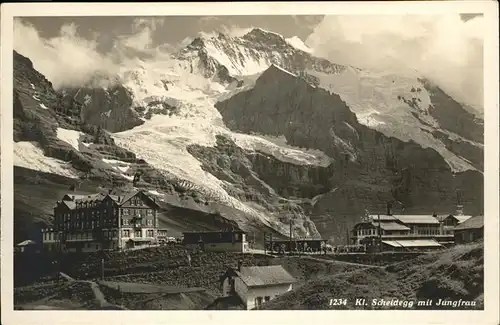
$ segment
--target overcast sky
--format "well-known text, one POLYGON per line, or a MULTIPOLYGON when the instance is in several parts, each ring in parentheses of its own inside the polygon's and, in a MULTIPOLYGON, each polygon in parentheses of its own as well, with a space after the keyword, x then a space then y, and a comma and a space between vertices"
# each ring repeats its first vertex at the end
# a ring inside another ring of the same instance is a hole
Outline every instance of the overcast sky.
POLYGON ((32 59, 36 67, 58 86, 76 80, 66 80, 89 74, 96 70, 116 65, 116 48, 125 48, 134 55, 148 55, 151 60, 161 51, 176 49, 187 44, 201 33, 210 33, 216 31, 238 36, 253 27, 260 27, 280 34, 287 38, 297 36, 313 49, 315 55, 325 57, 336 63, 353 65, 364 68, 388 70, 410 69, 418 71, 436 82, 451 94, 470 105, 482 108, 483 94, 482 86, 483 70, 483 56, 482 39, 484 34, 482 17, 474 14, 426 16, 224 16, 112 17, 32 17, 16 20, 14 28, 14 48, 32 59))

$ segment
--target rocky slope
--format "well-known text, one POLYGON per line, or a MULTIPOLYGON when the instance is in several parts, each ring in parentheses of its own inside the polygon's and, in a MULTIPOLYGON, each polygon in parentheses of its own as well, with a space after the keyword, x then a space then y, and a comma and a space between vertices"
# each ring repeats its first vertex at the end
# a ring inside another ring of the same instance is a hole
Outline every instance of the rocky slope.
MULTIPOLYGON (((117 86, 114 91, 100 89, 92 90, 94 97, 86 102, 83 94, 91 88, 77 90, 73 96, 67 89, 62 93, 56 92, 49 81, 35 69, 28 58, 14 52, 14 120, 15 208, 15 240, 27 238, 38 239, 40 226, 50 225, 53 203, 72 188, 83 193, 107 190, 123 191, 141 188, 149 190, 164 203, 161 221, 175 233, 196 229, 218 229, 219 221, 211 217, 217 215, 237 221, 247 230, 260 232, 264 229, 273 232, 274 224, 266 224, 243 211, 235 211, 233 207, 221 206, 215 195, 199 190, 199 186, 170 174, 167 170, 157 169, 138 157, 132 152, 119 146, 105 128, 109 129, 129 127, 139 120, 143 123, 138 114, 131 110, 129 92, 117 86), (111 109, 116 119, 100 120, 94 117, 102 107, 111 109), (134 184, 131 180, 138 175, 141 179, 134 184), (83 103, 78 100, 83 96, 83 103)), ((310 235, 318 235, 317 231, 311 223, 310 235)), ((307 226, 307 217, 301 215, 302 219, 307 226)), ((299 232, 306 232, 301 225, 299 232)), ((277 206, 276 211, 282 210, 277 206)))
POLYGON ((338 227, 338 218, 343 215, 351 219, 362 214, 365 208, 377 210, 386 200, 395 199, 402 202, 408 212, 433 211, 439 213, 451 212, 456 202, 456 191, 462 192, 465 203, 472 213, 479 213, 481 209, 482 194, 482 174, 476 171, 454 173, 440 154, 431 148, 424 149, 413 141, 405 142, 382 134, 359 123, 356 116, 338 95, 312 85, 306 81, 276 66, 272 66, 257 79, 253 88, 239 93, 229 99, 216 104, 226 123, 232 130, 247 133, 253 132, 275 136, 284 135, 288 143, 294 146, 321 150, 335 161, 325 177, 329 180, 329 187, 335 190, 320 197, 315 205, 310 211, 313 220, 322 233, 338 233, 334 227, 338 227))
POLYGON ((15 131, 17 166, 34 169, 75 178, 87 177, 118 183, 130 183, 132 176, 140 172, 144 187, 154 187, 162 195, 192 197, 188 206, 205 211, 223 211, 233 220, 253 229, 273 229, 285 234, 288 230, 289 218, 295 218, 295 235, 322 235, 344 242, 346 226, 356 221, 366 208, 374 212, 383 211, 386 201, 396 199, 404 203, 408 211, 423 213, 448 213, 454 210, 456 192, 461 191, 467 213, 479 213, 482 209, 483 128, 481 120, 477 120, 440 89, 416 75, 403 76, 362 70, 335 64, 294 46, 280 35, 257 28, 242 37, 231 37, 221 34, 211 38, 200 37, 177 53, 161 53, 154 61, 138 58, 127 64, 117 76, 97 76, 82 87, 55 92, 48 81, 35 70, 28 59, 15 54, 15 131))
POLYGON ((269 310, 305 310, 309 309, 376 310, 387 309, 426 310, 484 310, 484 248, 482 243, 476 244, 460 245, 444 251, 423 255, 415 259, 390 265, 382 269, 376 268, 356 270, 324 276, 307 282, 303 285, 265 304, 262 309, 269 310), (372 305, 372 299, 397 299, 412 304, 405 306, 392 306, 372 305), (339 295, 348 299, 346 305, 336 306, 328 306, 330 297, 339 295), (367 306, 356 306, 353 301, 358 297, 366 298, 367 306), (432 304, 427 306, 417 306, 417 301, 432 300, 432 304), (452 306, 451 302, 457 303, 461 298, 466 304, 452 306), (450 304, 438 305, 438 299, 446 301, 450 304))

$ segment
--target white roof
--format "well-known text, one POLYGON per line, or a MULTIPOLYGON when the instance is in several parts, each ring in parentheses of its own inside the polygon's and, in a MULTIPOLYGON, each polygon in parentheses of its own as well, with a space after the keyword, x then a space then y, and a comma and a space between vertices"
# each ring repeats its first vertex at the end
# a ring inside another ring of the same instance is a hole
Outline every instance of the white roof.
POLYGON ((32 240, 26 240, 24 241, 23 241, 17 244, 16 246, 25 246, 37 244, 32 240))
POLYGON ((373 221, 379 221, 377 220, 384 221, 396 221, 396 218, 392 215, 388 215, 382 214, 380 215, 369 215, 369 219, 373 221))
POLYGON ((430 239, 419 239, 417 240, 393 240, 391 241, 387 240, 381 241, 384 243, 393 247, 438 247, 442 246, 437 241, 430 239))
POLYGON ((393 217, 406 224, 439 224, 439 220, 435 217, 431 215, 393 215, 393 217))
POLYGON ((453 217, 454 217, 459 221, 457 222, 461 223, 471 218, 473 216, 459 215, 453 215, 453 217))

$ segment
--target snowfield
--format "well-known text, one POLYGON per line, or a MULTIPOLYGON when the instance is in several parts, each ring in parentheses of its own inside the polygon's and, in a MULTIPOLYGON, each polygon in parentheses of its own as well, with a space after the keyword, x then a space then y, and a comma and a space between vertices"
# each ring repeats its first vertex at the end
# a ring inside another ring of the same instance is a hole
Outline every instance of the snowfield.
POLYGON ((295 47, 295 48, 308 53, 312 53, 312 49, 309 48, 299 37, 295 36, 292 37, 285 40, 292 46, 295 47))
POLYGON ((80 136, 84 133, 78 131, 65 129, 61 127, 57 128, 57 138, 71 145, 75 150, 79 151, 79 140, 80 136))
POLYGON ((394 137, 406 142, 413 140, 424 148, 432 148, 442 155, 455 173, 468 170, 477 170, 467 160, 456 155, 447 149, 443 143, 425 131, 441 130, 438 123, 429 115, 421 114, 421 119, 432 127, 430 127, 420 122, 412 113, 417 111, 428 112, 431 101, 428 93, 416 77, 396 75, 379 72, 370 72, 349 68, 338 74, 326 74, 312 70, 306 71, 319 78, 321 88, 335 92, 344 100, 357 116, 359 122, 380 132, 387 136, 394 137), (403 97, 408 100, 415 98, 415 102, 418 106, 414 109, 402 101, 403 97), (407 98, 409 93, 413 98, 407 98), (411 92, 412 87, 415 91, 411 92))
MULTIPOLYGON (((251 88, 261 73, 271 66, 271 57, 248 46, 248 41, 226 37, 225 39, 217 38, 203 39, 204 48, 209 58, 225 66, 231 75, 243 81, 242 87, 236 88, 232 85, 223 85, 215 78, 206 77, 207 73, 197 51, 187 48, 175 54, 166 54, 154 62, 137 61, 134 69, 123 68, 120 76, 125 86, 133 93, 134 105, 146 106, 151 101, 163 101, 180 109, 179 113, 172 116, 154 115, 142 125, 129 130, 112 135, 118 145, 130 150, 156 168, 209 194, 229 205, 257 216, 261 219, 267 219, 255 205, 245 204, 232 197, 225 191, 223 182, 201 168, 200 162, 186 151, 188 145, 215 146, 215 135, 226 135, 242 148, 251 151, 259 150, 287 162, 327 166, 331 161, 324 153, 293 148, 284 141, 275 141, 267 137, 231 132, 224 124, 220 114, 214 106, 217 101, 226 99, 241 91, 251 88), (236 57, 230 53, 239 53, 236 57)), ((412 139, 424 147, 434 148, 443 156, 454 171, 474 169, 469 162, 446 149, 444 144, 425 131, 439 126, 429 115, 421 114, 427 126, 415 118, 411 113, 415 108, 425 112, 430 104, 430 96, 414 75, 402 76, 378 72, 369 72, 347 66, 342 72, 323 73, 315 70, 304 71, 319 78, 320 87, 338 93, 357 116, 360 122, 385 134, 406 141, 412 139), (418 107, 412 108, 397 96, 410 96, 414 97, 418 107)), ((306 45, 296 37, 285 41, 296 49, 306 52, 310 52, 306 45)), ((350 158, 355 159, 354 154, 347 143, 339 143, 352 154, 350 158)), ((335 141, 339 141, 334 130, 330 130, 335 141)), ((294 76, 294 74, 276 65, 280 69, 294 76)))
POLYGON ((71 167, 69 163, 53 158, 44 155, 43 151, 36 142, 31 142, 23 141, 23 142, 14 142, 14 165, 25 168, 42 172, 55 174, 71 178, 79 178, 77 172, 71 167))
MULTIPOLYGON (((216 145, 216 135, 224 135, 234 140, 237 145, 245 149, 273 154, 279 159, 299 164, 327 165, 330 159, 323 153, 304 152, 298 148, 283 147, 259 136, 235 133, 225 127, 220 114, 214 105, 219 99, 242 90, 226 88, 216 81, 202 77, 202 72, 191 73, 192 65, 185 62, 174 64, 170 62, 156 62, 153 66, 141 61, 142 70, 123 71, 124 85, 133 93, 136 105, 142 105, 151 100, 163 99, 179 108, 179 114, 171 116, 155 115, 143 124, 130 130, 111 134, 118 145, 135 153, 137 157, 145 160, 154 167, 179 179, 194 184, 198 190, 216 198, 222 202, 264 220, 268 220, 268 216, 263 214, 258 206, 244 204, 227 193, 223 187, 224 183, 201 168, 200 162, 187 152, 186 147, 193 144, 212 147, 216 145), (162 84, 168 84, 168 90, 162 84)), ((252 72, 253 76, 247 78, 248 86, 252 86, 257 76, 254 72, 264 70, 271 65, 267 64, 255 69, 247 67, 244 73, 252 72)), ((199 62, 195 59, 193 66, 199 62)))

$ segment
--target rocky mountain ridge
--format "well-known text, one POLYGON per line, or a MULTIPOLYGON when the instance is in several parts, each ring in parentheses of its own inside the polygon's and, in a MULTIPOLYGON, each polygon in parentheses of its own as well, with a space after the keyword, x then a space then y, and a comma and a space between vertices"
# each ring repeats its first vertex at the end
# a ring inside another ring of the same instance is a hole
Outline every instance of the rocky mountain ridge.
MULTIPOLYGON (((322 196, 310 211, 312 220, 316 223, 321 232, 325 228, 319 226, 325 216, 335 216, 342 215, 351 218, 362 215, 365 208, 376 208, 382 202, 395 199, 404 203, 406 212, 432 211, 438 213, 454 212, 457 192, 461 193, 463 201, 473 213, 480 213, 482 197, 482 174, 476 171, 455 174, 438 152, 429 148, 423 148, 413 141, 405 142, 393 137, 389 137, 358 122, 357 117, 337 94, 318 88, 278 67, 272 66, 257 78, 254 88, 239 93, 229 99, 215 104, 225 122, 233 131, 285 136, 287 143, 298 147, 319 149, 334 160, 328 176, 329 187, 338 189, 322 196)), ((335 219, 330 217, 325 227, 331 227, 335 219)))

